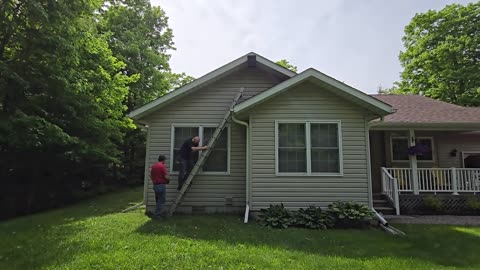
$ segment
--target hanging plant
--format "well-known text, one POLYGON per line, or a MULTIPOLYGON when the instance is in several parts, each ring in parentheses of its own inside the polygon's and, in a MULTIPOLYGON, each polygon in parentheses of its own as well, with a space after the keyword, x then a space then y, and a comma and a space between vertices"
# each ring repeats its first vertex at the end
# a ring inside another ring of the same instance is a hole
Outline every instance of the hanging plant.
POLYGON ((414 155, 421 156, 422 156, 429 153, 430 151, 430 149, 428 145, 422 144, 417 144, 414 146, 412 146, 408 148, 408 154, 412 156, 414 155))

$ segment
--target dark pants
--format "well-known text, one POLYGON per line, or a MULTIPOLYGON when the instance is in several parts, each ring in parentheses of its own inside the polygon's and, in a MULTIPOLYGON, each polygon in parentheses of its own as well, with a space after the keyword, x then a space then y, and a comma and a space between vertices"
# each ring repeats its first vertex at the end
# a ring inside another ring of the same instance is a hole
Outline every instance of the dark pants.
POLYGON ((159 217, 162 215, 162 209, 165 203, 166 199, 166 185, 164 184, 155 184, 153 187, 155 194, 156 202, 156 206, 154 214, 154 216, 158 218, 159 217))
POLYGON ((177 189, 180 190, 183 185, 185 181, 188 177, 194 165, 192 159, 182 159, 181 157, 180 162, 180 167, 178 181, 178 185, 177 189))

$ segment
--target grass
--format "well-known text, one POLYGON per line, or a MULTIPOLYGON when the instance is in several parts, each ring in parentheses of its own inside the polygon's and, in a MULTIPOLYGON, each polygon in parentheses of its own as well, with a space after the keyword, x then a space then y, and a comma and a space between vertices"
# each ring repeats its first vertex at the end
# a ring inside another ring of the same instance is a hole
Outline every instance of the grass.
POLYGON ((212 216, 176 216, 164 222, 151 221, 139 210, 127 213, 119 213, 130 202, 139 201, 142 193, 140 188, 103 196, 69 207, 0 223, 0 269, 383 269, 480 269, 480 227, 409 225, 397 226, 407 233, 408 237, 394 237, 377 230, 341 230, 319 231, 299 229, 275 230, 253 224, 243 225, 241 217, 220 215, 212 216))

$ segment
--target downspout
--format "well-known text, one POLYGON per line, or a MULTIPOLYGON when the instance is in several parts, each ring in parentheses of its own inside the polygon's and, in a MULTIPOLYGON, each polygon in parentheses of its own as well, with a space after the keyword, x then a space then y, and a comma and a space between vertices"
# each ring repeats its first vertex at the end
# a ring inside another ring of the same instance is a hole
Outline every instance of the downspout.
POLYGON ((232 120, 236 123, 245 126, 246 130, 246 206, 244 218, 244 223, 248 223, 250 206, 249 198, 250 182, 250 155, 249 134, 249 124, 246 122, 237 119, 233 113, 233 109, 232 112, 232 120))
POLYGON ((365 132, 366 155, 367 171, 367 185, 368 191, 367 189, 368 197, 368 204, 370 208, 373 208, 373 192, 372 175, 371 160, 371 156, 370 151, 371 153, 370 144, 370 132, 369 125, 366 117, 364 126, 365 132))

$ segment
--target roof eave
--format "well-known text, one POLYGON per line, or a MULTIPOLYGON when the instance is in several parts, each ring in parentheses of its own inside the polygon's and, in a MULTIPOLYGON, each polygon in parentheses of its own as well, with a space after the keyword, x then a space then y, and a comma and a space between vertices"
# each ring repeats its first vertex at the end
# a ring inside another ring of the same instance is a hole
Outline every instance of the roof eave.
POLYGON ((370 128, 374 130, 391 129, 410 129, 410 128, 422 130, 422 129, 427 130, 437 129, 442 130, 449 129, 472 130, 480 130, 480 122, 383 122, 378 121, 378 122, 370 122, 370 128))

